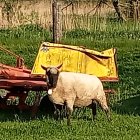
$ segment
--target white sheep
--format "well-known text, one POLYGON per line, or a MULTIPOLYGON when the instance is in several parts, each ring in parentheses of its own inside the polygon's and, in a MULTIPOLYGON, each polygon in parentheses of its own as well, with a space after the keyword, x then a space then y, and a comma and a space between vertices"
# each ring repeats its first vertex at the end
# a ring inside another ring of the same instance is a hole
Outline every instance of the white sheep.
POLYGON ((70 125, 70 118, 72 114, 73 110, 73 107, 81 107, 88 106, 92 108, 93 114, 95 111, 94 112, 95 107, 95 102, 93 101, 96 101, 106 113, 108 117, 109 120, 110 118, 110 112, 109 108, 107 104, 107 101, 105 93, 103 89, 103 86, 100 80, 95 76, 90 75, 86 74, 70 72, 59 72, 59 68, 63 65, 62 64, 56 67, 50 67, 40 66, 46 71, 48 86, 49 88, 48 93, 49 99, 56 105, 66 105, 67 111, 67 124, 70 125))

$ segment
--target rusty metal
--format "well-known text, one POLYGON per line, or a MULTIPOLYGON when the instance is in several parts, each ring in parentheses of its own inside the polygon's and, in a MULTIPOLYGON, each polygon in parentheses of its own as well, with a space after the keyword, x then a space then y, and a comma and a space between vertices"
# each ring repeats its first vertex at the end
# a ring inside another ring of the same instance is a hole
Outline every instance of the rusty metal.
POLYGON ((25 101, 28 95, 29 91, 34 91, 38 93, 39 92, 43 91, 47 91, 47 84, 42 76, 33 77, 29 76, 31 75, 31 70, 26 68, 24 64, 24 59, 18 55, 0 46, 0 50, 1 50, 15 57, 16 59, 16 66, 14 67, 10 66, 0 63, 0 89, 3 89, 7 91, 6 95, 0 96, 0 109, 18 108, 20 110, 32 110, 33 107, 36 111, 35 106, 36 105, 30 106, 25 103, 25 101), (20 102, 16 105, 12 105, 7 104, 8 99, 9 100, 13 100, 18 97, 19 101, 20 102))
POLYGON ((5 48, 0 46, 0 50, 1 50, 15 57, 16 59, 16 66, 17 68, 21 68, 24 67, 24 59, 18 55, 17 55, 14 53, 10 51, 5 48))

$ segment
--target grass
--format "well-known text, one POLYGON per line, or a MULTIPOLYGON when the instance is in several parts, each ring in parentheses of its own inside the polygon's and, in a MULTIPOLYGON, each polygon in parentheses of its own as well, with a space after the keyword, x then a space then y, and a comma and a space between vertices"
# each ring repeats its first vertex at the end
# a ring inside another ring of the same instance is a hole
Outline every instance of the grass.
POLYGON ((21 139, 21 140, 28 139, 43 139, 52 140, 50 139, 59 140, 57 139, 64 140, 73 140, 77 139, 77 140, 81 139, 85 140, 92 139, 108 140, 121 139, 121 140, 126 139, 130 140, 131 139, 138 140, 140 131, 139 128, 140 124, 139 120, 140 118, 139 116, 127 115, 121 115, 114 113, 112 115, 112 121, 108 122, 102 112, 99 112, 98 120, 94 122, 82 119, 77 120, 76 118, 72 120, 72 126, 68 127, 67 128, 66 121, 67 120, 61 121, 63 122, 56 121, 50 118, 42 118, 34 120, 25 121, 19 120, 21 119, 16 119, 12 121, 7 121, 9 120, 0 123, 1 131, 0 130, 1 139, 12 139, 16 140, 21 139))
MULTIPOLYGON (((139 37, 140 37, 138 24, 124 23, 108 23, 106 30, 92 30, 78 29, 70 31, 65 32, 62 39, 62 43, 67 44, 78 45, 82 45, 95 50, 101 51, 112 47, 117 48, 119 76, 120 80, 119 83, 109 85, 115 87, 117 91, 117 95, 110 95, 112 115, 112 121, 110 122, 107 121, 106 117, 102 111, 98 110, 98 118, 95 122, 91 122, 88 118, 90 117, 88 110, 85 115, 81 115, 81 119, 76 118, 78 117, 73 117, 72 122, 72 126, 68 127, 66 125, 66 120, 61 122, 57 122, 53 119, 45 116, 41 114, 38 114, 38 118, 35 120, 30 120, 28 115, 25 113, 19 114, 16 112, 5 111, 1 111, 0 120, 0 128, 1 126, 0 135, 1 135, 0 139, 11 139, 15 140, 34 139, 50 139, 73 140, 86 139, 84 140, 92 139, 107 140, 105 139, 112 140, 119 139, 138 140, 140 131, 139 127, 140 125, 140 102, 139 104, 140 96, 140 82, 139 78, 140 72, 140 42, 139 37)), ((51 33, 37 25, 26 25, 18 28, 8 29, 0 29, 0 44, 6 48, 22 56, 25 60, 25 64, 30 68, 32 68, 39 46, 42 41, 51 41, 51 33)), ((2 52, 0 54, 0 59, 2 63, 10 65, 14 65, 14 58, 2 52)))
MULTIPOLYGON (((25 26, 21 26, 20 28, 7 29, 0 29, 0 44, 10 50, 24 58, 26 58, 25 62, 28 67, 30 68, 32 67, 38 50, 39 46, 40 45, 42 41, 48 41, 50 40, 50 36, 49 32, 40 27, 41 26, 35 25, 29 25, 25 26)), ((2 52, 0 55, 1 61, 3 63, 10 65, 14 65, 15 63, 14 58, 8 55, 3 55, 6 54, 2 52)))
MULTIPOLYGON (((49 140, 53 139, 55 140, 62 139, 60 140, 81 139, 86 139, 84 140, 92 139, 111 140, 118 139, 122 139, 120 140, 126 139, 130 140, 131 139, 138 140, 140 131, 139 129, 140 123, 139 121, 140 117, 138 116, 130 115, 113 113, 112 116, 112 121, 110 122, 107 121, 106 117, 103 112, 99 110, 98 113, 98 118, 94 123, 90 120, 82 118, 78 119, 79 118, 73 118, 72 121, 72 125, 68 127, 67 127, 65 118, 63 121, 55 121, 54 119, 43 116, 35 120, 27 120, 23 118, 23 114, 19 115, 13 113, 9 114, 9 112, 3 112, 6 114, 7 120, 3 121, 0 122, 1 132, 0 130, 1 139, 12 139, 16 140, 21 139, 21 140, 28 139, 40 139, 38 140, 45 139, 49 140)), ((3 116, 0 117, 1 119, 3 116)))

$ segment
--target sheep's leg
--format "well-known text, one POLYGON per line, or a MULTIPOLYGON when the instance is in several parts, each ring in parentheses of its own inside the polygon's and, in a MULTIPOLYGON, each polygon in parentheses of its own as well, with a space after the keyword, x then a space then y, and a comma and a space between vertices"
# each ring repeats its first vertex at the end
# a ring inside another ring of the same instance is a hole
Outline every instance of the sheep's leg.
POLYGON ((73 110, 72 108, 67 107, 67 125, 70 125, 70 121, 73 110))
POLYGON ((58 108, 57 105, 54 105, 55 110, 54 113, 55 119, 58 120, 58 119, 60 115, 59 116, 60 113, 58 108))
POLYGON ((105 111, 107 115, 108 121, 111 121, 111 115, 109 107, 106 111, 105 109, 105 111))
POLYGON ((66 105, 65 102, 61 109, 61 120, 63 120, 66 115, 65 113, 66 111, 66 105))
POLYGON ((106 98, 102 98, 98 100, 101 107, 105 112, 109 121, 111 120, 110 111, 109 107, 108 107, 106 98))
POLYGON ((66 102, 67 114, 67 125, 70 125, 71 124, 70 121, 73 110, 73 101, 68 101, 70 102, 66 102))
POLYGON ((65 106, 64 105, 60 105, 59 107, 60 115, 60 120, 63 120, 64 116, 64 108, 65 106))
POLYGON ((60 111, 60 120, 63 120, 63 106, 61 106, 60 111))
POLYGON ((97 106, 96 101, 93 101, 91 106, 92 110, 92 114, 93 120, 95 120, 97 112, 96 108, 97 106))
POLYGON ((65 103, 64 105, 57 105, 59 104, 55 105, 54 103, 55 112, 54 110, 55 119, 57 120, 61 119, 59 120, 63 120, 64 116, 65 107, 65 103))
POLYGON ((107 105, 103 105, 103 103, 101 106, 102 108, 105 112, 109 121, 111 120, 110 111, 109 107, 107 105))

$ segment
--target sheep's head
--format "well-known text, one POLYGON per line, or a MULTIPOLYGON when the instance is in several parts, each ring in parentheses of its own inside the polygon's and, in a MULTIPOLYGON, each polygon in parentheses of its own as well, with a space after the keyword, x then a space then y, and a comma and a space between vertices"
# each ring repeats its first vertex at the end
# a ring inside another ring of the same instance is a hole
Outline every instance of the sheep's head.
POLYGON ((64 64, 61 64, 55 67, 46 67, 41 65, 42 68, 46 71, 46 75, 48 78, 47 83, 48 81, 49 88, 55 88, 56 86, 59 74, 59 70, 62 66, 64 64))

